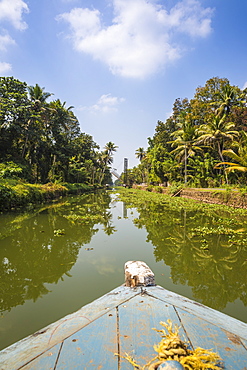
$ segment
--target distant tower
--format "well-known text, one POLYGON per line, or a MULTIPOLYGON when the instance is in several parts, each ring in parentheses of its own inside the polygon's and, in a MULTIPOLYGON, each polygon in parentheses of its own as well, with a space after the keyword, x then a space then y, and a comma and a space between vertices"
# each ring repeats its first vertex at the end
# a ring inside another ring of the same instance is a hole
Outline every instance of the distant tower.
POLYGON ((128 159, 126 158, 124 158, 124 184, 127 185, 128 179, 127 173, 128 167, 128 159))

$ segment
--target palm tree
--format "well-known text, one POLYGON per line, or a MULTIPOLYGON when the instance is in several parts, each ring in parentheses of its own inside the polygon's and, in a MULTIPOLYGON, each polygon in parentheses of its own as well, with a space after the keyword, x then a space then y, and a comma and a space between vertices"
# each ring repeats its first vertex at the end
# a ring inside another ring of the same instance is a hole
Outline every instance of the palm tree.
POLYGON ((49 104, 50 112, 51 110, 48 131, 51 139, 50 141, 52 161, 50 172, 51 178, 53 178, 58 169, 58 164, 60 167, 60 174, 63 174, 63 180, 67 180, 69 171, 69 160, 71 155, 72 147, 72 143, 74 138, 78 137, 80 130, 79 124, 77 119, 74 115, 72 111, 73 106, 66 107, 66 102, 61 102, 59 98, 49 104))
POLYGON ((238 131, 234 130, 235 126, 234 122, 226 122, 225 115, 223 117, 216 115, 211 121, 206 124, 202 125, 198 130, 199 138, 198 136, 197 144, 207 144, 211 145, 217 149, 220 159, 224 161, 223 155, 222 153, 224 149, 226 142, 232 142, 239 135, 238 131))
POLYGON ((146 153, 143 147, 139 147, 136 151, 135 153, 136 157, 140 160, 141 163, 143 159, 144 159, 146 155, 146 153))
POLYGON ((202 151, 201 147, 197 146, 196 142, 197 138, 197 127, 193 119, 188 112, 182 112, 179 117, 179 126, 180 128, 173 133, 174 141, 172 141, 172 147, 177 146, 171 153, 171 154, 175 153, 175 158, 179 160, 179 162, 184 162, 185 170, 185 184, 187 181, 187 164, 188 158, 195 155, 196 151, 202 151))
POLYGON ((119 146, 117 146, 113 143, 112 142, 108 142, 108 144, 107 142, 104 148, 107 152, 109 156, 112 156, 113 152, 117 152, 116 151, 118 147, 119 146))
POLYGON ((115 153, 118 147, 118 146, 111 142, 109 142, 105 145, 104 149, 106 149, 101 153, 100 160, 102 161, 103 165, 102 172, 100 177, 99 184, 101 185, 106 171, 107 165, 109 165, 113 163, 113 157, 112 155, 114 151, 115 153))
POLYGON ((238 154, 233 151, 232 149, 224 150, 223 153, 224 154, 233 159, 236 162, 222 162, 218 163, 215 167, 218 167, 222 165, 229 165, 229 167, 226 167, 225 170, 227 172, 239 171, 243 172, 247 172, 247 148, 240 147, 238 151, 238 154))
MULTIPOLYGON (((42 121, 45 121, 44 116, 48 108, 48 105, 46 101, 53 94, 44 91, 45 87, 41 88, 37 83, 35 86, 31 86, 27 87, 28 90, 31 103, 29 107, 30 115, 30 117, 27 122, 25 129, 26 130, 24 146, 23 147, 21 156, 24 158, 26 151, 29 139, 33 132, 35 131, 34 126, 38 124, 42 121)), ((33 140, 34 142, 38 140, 33 140)))
POLYGON ((66 107, 66 102, 61 103, 60 99, 56 99, 58 100, 53 101, 50 103, 50 107, 52 111, 53 115, 53 119, 57 121, 63 129, 64 131, 68 131, 68 125, 66 124, 73 122, 75 119, 71 110, 75 107, 72 106, 66 107))
POLYGON ((29 86, 28 89, 30 99, 34 104, 36 107, 36 109, 41 108, 42 108, 42 106, 46 104, 46 100, 51 96, 54 94, 47 92, 44 91, 45 87, 41 88, 37 83, 35 86, 29 86))
MULTIPOLYGON (((234 122, 225 122, 226 114, 222 118, 220 115, 216 115, 211 121, 201 127, 197 132, 201 135, 198 139, 198 144, 202 143, 211 145, 217 149, 219 155, 220 161, 224 162, 223 152, 226 142, 233 142, 235 138, 239 135, 238 131, 234 130, 235 126, 234 122)), ((227 173, 225 173, 226 177, 226 182, 228 185, 228 180, 227 173)), ((225 164, 224 167, 225 169, 225 164)))
POLYGON ((242 132, 242 141, 239 147, 238 148, 238 153, 236 153, 231 149, 223 150, 223 154, 227 156, 232 159, 233 159, 234 162, 222 162, 218 163, 215 167, 218 167, 222 165, 227 165, 230 167, 226 167, 225 170, 227 172, 235 172, 233 171, 247 172, 247 134, 246 132, 242 132))
POLYGON ((241 98, 240 93, 238 94, 236 87, 232 86, 228 83, 222 87, 222 91, 217 92, 215 95, 216 98, 218 98, 216 104, 220 104, 216 111, 216 115, 222 118, 224 115, 228 116, 230 112, 231 108, 234 104, 238 104, 240 103, 239 99, 241 98))

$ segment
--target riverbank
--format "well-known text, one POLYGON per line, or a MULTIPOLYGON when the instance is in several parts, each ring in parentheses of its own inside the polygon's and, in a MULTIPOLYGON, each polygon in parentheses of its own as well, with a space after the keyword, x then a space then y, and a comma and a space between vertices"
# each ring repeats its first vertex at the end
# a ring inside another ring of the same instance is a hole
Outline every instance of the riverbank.
POLYGON ((182 189, 180 196, 186 198, 193 199, 202 202, 206 203, 219 204, 230 206, 237 208, 242 208, 247 209, 247 193, 242 193, 237 189, 227 190, 229 189, 197 189, 190 188, 186 189, 182 189))
POLYGON ((79 194, 96 190, 96 187, 85 184, 58 183, 36 184, 31 184, 16 180, 10 180, 6 181, 0 181, 0 211, 2 212, 20 208, 28 206, 30 204, 39 204, 51 201, 70 194, 79 194))
POLYGON ((247 193, 246 189, 242 191, 239 189, 220 189, 214 188, 216 189, 198 188, 179 188, 171 191, 169 187, 165 187, 155 186, 151 188, 148 186, 136 186, 136 188, 149 191, 162 193, 166 194, 170 194, 172 196, 179 196, 185 198, 193 199, 200 202, 215 204, 225 205, 237 208, 242 208, 247 209, 247 193))

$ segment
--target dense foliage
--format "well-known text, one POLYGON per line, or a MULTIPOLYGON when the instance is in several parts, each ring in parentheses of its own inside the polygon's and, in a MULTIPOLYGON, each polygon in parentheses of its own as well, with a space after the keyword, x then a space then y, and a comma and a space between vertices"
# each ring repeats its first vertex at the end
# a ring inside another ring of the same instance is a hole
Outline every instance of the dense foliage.
POLYGON ((156 126, 154 136, 148 139, 148 149, 138 148, 135 155, 140 159, 140 164, 129 171, 129 183, 144 183, 184 182, 196 187, 210 187, 221 186, 225 184, 245 185, 247 178, 247 159, 246 155, 247 133, 247 89, 242 90, 236 86, 232 86, 227 78, 214 77, 208 80, 204 87, 197 88, 193 99, 175 99, 172 114, 165 122, 159 121, 156 126))
POLYGON ((72 110, 73 106, 68 107, 58 99, 48 102, 47 101, 53 94, 47 92, 37 84, 33 86, 29 86, 25 83, 11 77, 0 77, 0 178, 21 178, 31 183, 42 183, 60 181, 98 185, 111 182, 111 177, 108 165, 112 162, 112 155, 117 147, 111 142, 107 143, 103 151, 99 151, 99 147, 93 140, 92 136, 81 132, 78 120, 72 110))

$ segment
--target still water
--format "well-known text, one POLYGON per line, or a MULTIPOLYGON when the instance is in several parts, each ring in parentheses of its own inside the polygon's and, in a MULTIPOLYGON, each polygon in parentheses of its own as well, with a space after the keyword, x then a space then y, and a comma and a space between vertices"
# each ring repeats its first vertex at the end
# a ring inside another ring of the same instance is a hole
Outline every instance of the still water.
POLYGON ((56 203, 25 212, 0 215, 0 350, 5 347, 76 310, 124 282, 123 264, 129 260, 141 260, 146 262, 155 274, 157 284, 247 322, 247 213, 238 214, 214 209, 207 209, 191 207, 191 202, 187 204, 185 200, 174 200, 173 206, 170 202, 153 202, 150 197, 143 199, 138 195, 139 201, 132 201, 131 194, 127 191, 120 201, 117 193, 109 192, 90 194, 63 199, 56 203))

